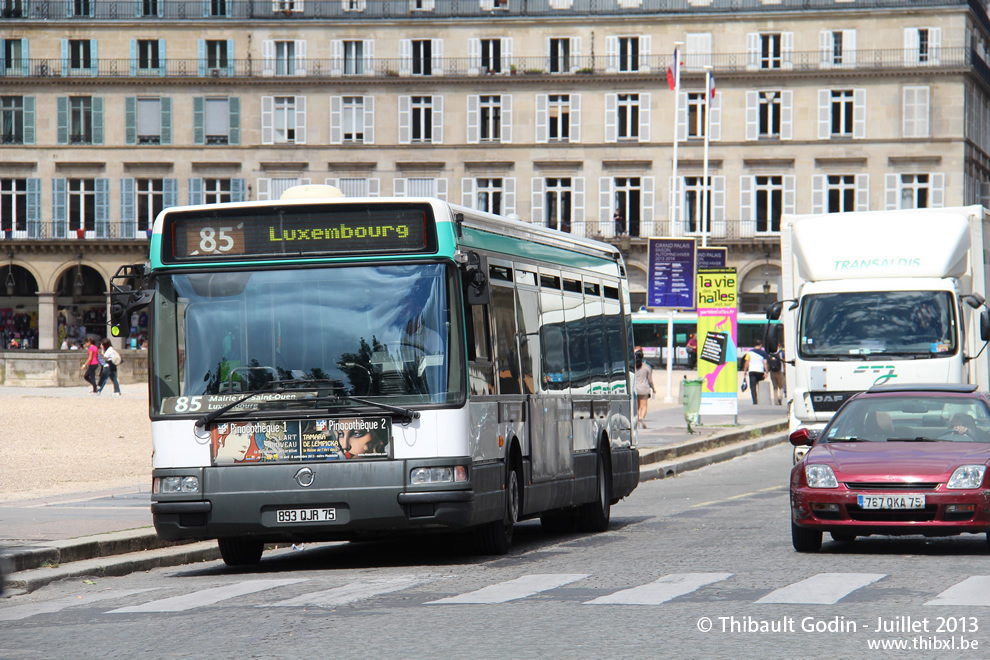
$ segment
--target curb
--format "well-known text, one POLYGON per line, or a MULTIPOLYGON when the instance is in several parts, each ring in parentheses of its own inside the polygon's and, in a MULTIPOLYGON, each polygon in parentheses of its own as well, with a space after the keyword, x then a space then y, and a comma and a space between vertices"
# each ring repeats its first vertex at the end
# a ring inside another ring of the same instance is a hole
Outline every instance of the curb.
POLYGON ((740 456, 767 448, 787 441, 788 433, 777 433, 742 442, 737 442, 694 454, 681 460, 652 463, 647 467, 641 467, 640 474, 640 482, 675 477, 684 472, 698 469, 715 463, 727 461, 740 456))

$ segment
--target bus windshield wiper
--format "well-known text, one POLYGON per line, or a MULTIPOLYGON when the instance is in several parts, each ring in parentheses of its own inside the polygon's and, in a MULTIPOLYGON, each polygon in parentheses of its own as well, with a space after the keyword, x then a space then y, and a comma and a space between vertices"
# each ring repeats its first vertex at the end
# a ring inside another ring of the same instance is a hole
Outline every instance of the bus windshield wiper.
POLYGON ((338 395, 335 400, 342 401, 350 401, 365 405, 379 408, 400 416, 400 421, 407 422, 420 418, 421 415, 419 411, 370 400, 348 395, 338 395))

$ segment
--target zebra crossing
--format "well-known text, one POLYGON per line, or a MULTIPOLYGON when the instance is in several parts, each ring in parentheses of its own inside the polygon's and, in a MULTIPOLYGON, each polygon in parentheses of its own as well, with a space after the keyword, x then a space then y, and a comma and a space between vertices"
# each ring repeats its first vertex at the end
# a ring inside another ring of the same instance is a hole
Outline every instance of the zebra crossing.
MULTIPOLYGON (((214 606, 293 607, 315 607, 332 608, 349 605, 431 584, 441 589, 449 586, 451 576, 411 576, 358 579, 326 589, 311 590, 318 578, 247 579, 179 594, 144 600, 167 588, 108 589, 99 592, 55 598, 49 601, 24 603, 0 603, 0 624, 56 613, 72 608, 108 605, 105 615, 181 613, 214 606), (272 593, 271 601, 245 605, 239 599, 246 595, 272 593), (145 601, 113 608, 114 601, 136 599, 145 601), (302 593, 287 594, 294 589, 302 593)), ((555 591, 567 587, 581 587, 581 582, 594 576, 587 574, 526 574, 526 575, 438 599, 426 597, 419 603, 422 607, 492 605, 523 601, 539 596, 553 596, 555 591)), ((588 606, 613 605, 660 606, 717 585, 723 590, 733 588, 733 581, 743 577, 730 573, 671 573, 651 582, 578 602, 588 606)), ((835 605, 852 594, 873 588, 891 576, 871 573, 821 573, 772 590, 750 602, 755 606, 772 604, 805 605, 835 605)), ((923 606, 990 607, 990 576, 970 576, 920 602, 923 606)))

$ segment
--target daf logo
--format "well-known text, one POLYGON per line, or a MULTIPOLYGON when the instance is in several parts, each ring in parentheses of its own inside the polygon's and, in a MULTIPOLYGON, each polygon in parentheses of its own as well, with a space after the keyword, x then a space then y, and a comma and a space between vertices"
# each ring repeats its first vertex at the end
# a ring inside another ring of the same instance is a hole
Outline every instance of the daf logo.
POLYGON ((814 395, 812 398, 814 403, 841 403, 844 399, 844 395, 814 395))
POLYGON ((298 484, 300 486, 305 488, 311 486, 315 480, 315 474, 312 469, 306 467, 299 469, 293 478, 298 484))

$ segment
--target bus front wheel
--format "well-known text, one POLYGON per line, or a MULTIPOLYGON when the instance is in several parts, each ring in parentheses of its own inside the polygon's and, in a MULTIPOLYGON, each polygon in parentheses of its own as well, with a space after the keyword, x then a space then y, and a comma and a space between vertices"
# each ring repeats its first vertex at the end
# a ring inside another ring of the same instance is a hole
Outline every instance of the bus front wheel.
POLYGON ((264 549, 264 542, 247 539, 235 538, 220 538, 218 544, 221 556, 225 564, 232 567, 255 565, 259 563, 264 549))
POLYGON ((596 496, 595 500, 580 507, 577 516, 578 530, 585 532, 603 532, 608 530, 610 518, 610 510, 612 498, 611 477, 611 470, 607 445, 607 440, 603 440, 597 453, 596 470, 596 496))
POLYGON ((521 505, 521 471, 517 462, 513 461, 507 468, 505 482, 505 508, 503 518, 487 523, 477 530, 477 539, 480 550, 483 554, 502 555, 507 553, 512 542, 515 523, 519 520, 521 505))

